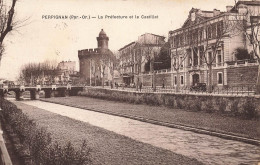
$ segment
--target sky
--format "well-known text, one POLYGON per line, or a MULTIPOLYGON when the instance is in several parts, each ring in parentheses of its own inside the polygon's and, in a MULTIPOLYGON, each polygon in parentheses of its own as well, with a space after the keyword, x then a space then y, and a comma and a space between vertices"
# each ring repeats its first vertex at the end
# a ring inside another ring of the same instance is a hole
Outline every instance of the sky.
POLYGON ((145 33, 150 33, 165 36, 167 41, 168 31, 180 28, 187 18, 189 11, 193 8, 198 8, 202 10, 209 10, 218 9, 222 11, 226 11, 226 6, 230 5, 234 5, 235 0, 100 0, 96 1, 92 0, 19 0, 14 10, 16 10, 15 20, 23 22, 23 26, 9 33, 4 41, 6 51, 2 58, 0 66, 0 78, 5 78, 10 80, 14 80, 18 77, 21 67, 26 64, 32 62, 42 62, 46 60, 53 61, 77 61, 77 71, 78 69, 78 50, 98 47, 96 38, 102 28, 109 38, 109 50, 116 51, 125 45, 137 40, 139 36, 145 33), (107 19, 105 15, 109 16, 113 15, 118 16, 127 16, 127 19, 107 19), (51 15, 68 16, 68 19, 50 19, 51 15), (152 15, 159 17, 156 19, 141 19, 142 15, 147 16, 152 15), (94 18, 87 19, 89 16, 94 18), (139 16, 138 20, 135 16, 139 16))

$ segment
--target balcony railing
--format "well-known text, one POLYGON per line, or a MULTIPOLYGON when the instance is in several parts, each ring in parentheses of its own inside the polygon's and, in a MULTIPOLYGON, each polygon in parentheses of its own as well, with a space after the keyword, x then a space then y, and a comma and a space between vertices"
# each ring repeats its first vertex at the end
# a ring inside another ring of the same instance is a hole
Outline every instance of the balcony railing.
POLYGON ((258 59, 249 59, 247 60, 242 60, 232 61, 228 61, 225 63, 229 66, 249 66, 258 65, 259 64, 257 60, 258 59))

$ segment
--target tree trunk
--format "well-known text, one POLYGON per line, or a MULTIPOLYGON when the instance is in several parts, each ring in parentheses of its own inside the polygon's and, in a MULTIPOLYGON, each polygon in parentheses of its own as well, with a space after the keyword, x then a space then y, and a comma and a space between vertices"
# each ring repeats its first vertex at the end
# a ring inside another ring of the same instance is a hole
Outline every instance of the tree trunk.
POLYGON ((102 88, 104 88, 104 73, 102 73, 102 88))
MULTIPOLYGON (((180 77, 179 68, 176 72, 177 76, 177 81, 176 88, 176 92, 180 92, 180 77)), ((175 81, 175 80, 174 79, 174 81, 175 81)))
POLYGON ((138 91, 139 90, 139 86, 141 82, 140 80, 141 66, 141 61, 138 61, 137 72, 137 77, 136 90, 138 91))
POLYGON ((260 94, 260 60, 258 60, 259 63, 258 68, 258 72, 256 86, 256 94, 260 94))
POLYGON ((136 89, 137 92, 139 88, 139 74, 138 72, 137 76, 136 89))
POLYGON ((114 88, 114 69, 112 69, 112 88, 114 88))
POLYGON ((156 75, 155 76, 154 65, 154 58, 151 58, 150 61, 150 73, 152 73, 152 80, 151 78, 152 82, 152 85, 153 91, 156 91, 155 77, 156 75))
POLYGON ((208 93, 212 93, 212 64, 210 65, 208 65, 209 70, 208 77, 208 93))
POLYGON ((153 71, 153 90, 155 93, 156 89, 156 74, 154 70, 153 71))

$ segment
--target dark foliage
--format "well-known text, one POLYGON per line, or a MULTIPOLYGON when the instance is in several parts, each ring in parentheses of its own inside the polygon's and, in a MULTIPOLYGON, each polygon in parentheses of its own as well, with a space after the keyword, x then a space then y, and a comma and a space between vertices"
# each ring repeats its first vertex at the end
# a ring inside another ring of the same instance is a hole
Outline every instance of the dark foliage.
POLYGON ((2 113, 6 121, 6 124, 10 125, 14 133, 19 137, 22 148, 30 150, 28 151, 32 159, 33 164, 52 165, 64 165, 62 164, 79 165, 88 164, 91 162, 90 157, 90 151, 87 145, 85 140, 79 149, 75 148, 69 141, 65 146, 61 146, 58 142, 52 142, 51 136, 45 128, 40 128, 36 125, 34 121, 29 119, 27 115, 26 115, 20 110, 12 103, 4 99, 0 98, 0 106, 3 110, 2 113))

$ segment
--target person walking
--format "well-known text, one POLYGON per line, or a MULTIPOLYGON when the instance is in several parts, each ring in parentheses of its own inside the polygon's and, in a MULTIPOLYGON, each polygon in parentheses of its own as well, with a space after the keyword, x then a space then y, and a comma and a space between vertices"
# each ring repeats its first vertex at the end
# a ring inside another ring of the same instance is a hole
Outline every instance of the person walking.
POLYGON ((162 88, 166 87, 165 86, 165 81, 164 83, 165 80, 163 78, 162 83, 162 88))
POLYGON ((140 82, 139 87, 141 93, 142 87, 142 82, 140 82))

